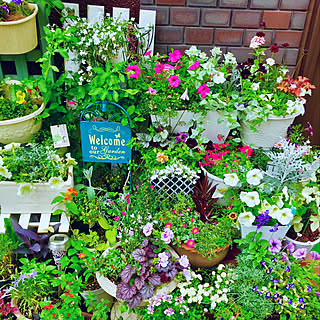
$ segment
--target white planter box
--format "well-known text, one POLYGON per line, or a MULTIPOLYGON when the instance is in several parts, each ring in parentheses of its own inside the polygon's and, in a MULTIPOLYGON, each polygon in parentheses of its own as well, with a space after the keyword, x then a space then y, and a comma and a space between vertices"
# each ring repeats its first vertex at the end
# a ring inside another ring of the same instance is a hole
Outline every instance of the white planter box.
POLYGON ((295 245, 295 249, 305 248, 307 249, 307 253, 311 251, 314 246, 320 242, 320 238, 319 237, 316 241, 310 242, 312 241, 304 242, 300 242, 292 239, 286 236, 285 238, 285 240, 286 238, 284 247, 290 243, 290 242, 294 244, 295 245))
MULTIPOLYGON (((29 226, 38 227, 38 232, 41 233, 47 232, 45 229, 52 225, 56 224, 58 222, 50 222, 52 212, 58 208, 55 204, 51 205, 52 200, 62 192, 66 192, 68 188, 73 187, 73 167, 69 167, 68 178, 65 182, 63 187, 59 189, 54 189, 50 187, 49 183, 34 183, 35 190, 24 196, 18 196, 17 192, 21 184, 10 181, 0 181, 0 205, 1 209, 0 220, 0 233, 5 233, 4 222, 4 218, 10 218, 10 214, 20 214, 19 224, 25 229, 29 226), (40 222, 30 222, 31 214, 41 214, 40 222)), ((65 214, 61 214, 61 225, 58 231, 62 233, 68 232, 69 226, 68 219, 65 214)))
POLYGON ((228 135, 230 131, 228 127, 226 122, 224 122, 218 123, 218 119, 222 116, 216 111, 209 111, 206 117, 205 118, 203 126, 204 130, 201 137, 205 137, 210 140, 214 143, 220 143, 224 142, 228 135), (223 137, 222 141, 219 141, 217 137, 218 135, 222 135, 223 137))
POLYGON ((269 230, 273 228, 272 226, 265 226, 261 227, 258 231, 257 230, 257 226, 252 226, 248 227, 240 224, 241 234, 241 238, 246 238, 247 235, 251 232, 258 232, 256 233, 262 232, 262 235, 260 239, 261 240, 263 239, 268 241, 272 238, 281 239, 285 238, 285 236, 290 227, 286 226, 279 226, 277 231, 275 232, 270 232, 269 230))

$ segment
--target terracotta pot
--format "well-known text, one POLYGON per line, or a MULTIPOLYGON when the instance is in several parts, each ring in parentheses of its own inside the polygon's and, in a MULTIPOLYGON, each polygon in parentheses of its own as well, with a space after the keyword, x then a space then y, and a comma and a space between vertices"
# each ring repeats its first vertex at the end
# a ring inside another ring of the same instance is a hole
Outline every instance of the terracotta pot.
POLYGON ((191 266, 195 267, 204 268, 210 268, 220 263, 226 256, 229 250, 230 244, 228 244, 224 247, 223 248, 215 249, 211 252, 215 254, 216 255, 212 255, 210 261, 207 257, 203 257, 195 248, 191 248, 186 245, 183 242, 180 248, 177 244, 172 247, 177 251, 180 256, 185 255, 187 256, 191 265, 191 266))
POLYGON ((82 312, 82 317, 83 315, 85 320, 89 320, 92 319, 92 314, 86 312, 82 312))

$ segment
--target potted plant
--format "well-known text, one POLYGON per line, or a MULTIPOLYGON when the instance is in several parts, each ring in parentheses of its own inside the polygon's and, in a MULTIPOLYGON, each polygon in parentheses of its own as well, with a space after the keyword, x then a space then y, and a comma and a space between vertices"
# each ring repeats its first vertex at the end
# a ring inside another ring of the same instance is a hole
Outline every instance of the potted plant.
POLYGON ((249 58, 246 62, 242 63, 238 67, 241 72, 241 85, 243 94, 241 95, 242 101, 236 107, 238 112, 241 125, 241 131, 242 139, 248 144, 253 145, 255 149, 259 147, 268 148, 273 146, 280 137, 285 137, 287 129, 298 114, 304 115, 305 96, 310 95, 315 86, 309 83, 309 79, 299 76, 296 80, 287 75, 288 70, 283 64, 277 65, 274 59, 274 55, 280 50, 275 44, 270 49, 272 54, 270 58, 264 59, 266 49, 260 47, 265 43, 264 32, 259 32, 252 38, 250 47, 254 49, 253 55, 257 58, 253 59, 249 58))
POLYGON ((222 261, 227 254, 233 238, 235 235, 235 220, 236 216, 229 216, 226 210, 216 204, 217 199, 211 199, 215 189, 205 178, 196 184, 194 194, 186 197, 180 193, 165 205, 163 209, 158 212, 157 217, 160 222, 156 227, 159 233, 159 237, 168 244, 172 243, 173 247, 181 256, 186 255, 192 266, 206 268, 211 267, 222 261))
MULTIPOLYGON (((0 194, 1 214, 3 220, 4 215, 15 213, 28 213, 33 212, 52 213, 54 208, 51 204, 52 201, 60 191, 69 188, 73 194, 72 188, 73 184, 73 167, 76 163, 69 153, 65 158, 61 158, 53 147, 46 146, 38 144, 32 144, 27 147, 23 147, 18 144, 9 144, 0 150, 0 186, 1 190, 0 194)), ((64 231, 66 226, 62 225, 64 231)), ((44 231, 38 230, 40 233, 44 231)))
POLYGON ((0 54, 22 54, 31 51, 37 46, 38 41, 37 37, 36 16, 38 12, 38 7, 36 4, 21 0, 16 0, 8 1, 0 0, 0 37, 2 40, 0 47, 0 54))
POLYGON ((215 113, 206 118, 209 111, 215 111, 221 106, 219 98, 225 95, 226 91, 232 92, 227 83, 227 79, 235 70, 236 62, 234 57, 230 54, 226 56, 223 62, 219 63, 221 52, 219 48, 212 49, 212 57, 208 58, 206 54, 193 46, 186 52, 187 56, 182 56, 179 50, 176 50, 167 55, 162 56, 158 55, 141 60, 138 64, 128 66, 126 70, 129 78, 128 87, 139 90, 138 96, 140 103, 140 108, 145 116, 151 113, 151 118, 154 128, 166 126, 170 126, 170 132, 177 133, 186 132, 194 120, 204 123, 204 131, 203 135, 214 140, 219 133, 226 136, 230 130, 216 120, 221 117, 215 113))
POLYGON ((41 119, 36 121, 36 119, 43 111, 45 107, 42 97, 40 96, 37 88, 29 88, 18 81, 12 80, 4 80, 0 82, 0 130, 0 143, 7 144, 14 142, 15 143, 25 143, 29 141, 32 135, 40 130, 42 124, 41 119))

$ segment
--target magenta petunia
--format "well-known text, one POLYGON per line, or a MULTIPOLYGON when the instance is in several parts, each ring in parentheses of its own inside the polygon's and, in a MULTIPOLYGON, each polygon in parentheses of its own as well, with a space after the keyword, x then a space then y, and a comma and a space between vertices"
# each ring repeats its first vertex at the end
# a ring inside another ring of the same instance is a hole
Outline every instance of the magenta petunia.
POLYGON ((155 79, 157 76, 157 74, 161 74, 161 73, 164 69, 164 65, 160 63, 158 63, 156 67, 154 69, 155 72, 154 73, 155 79))
POLYGON ((154 95, 158 94, 157 93, 157 91, 151 87, 149 87, 147 91, 147 93, 154 95))
POLYGON ((128 67, 127 65, 126 72, 128 73, 128 77, 130 78, 133 78, 138 79, 141 72, 140 67, 139 69, 138 65, 129 65, 128 67))
POLYGON ((199 87, 197 91, 197 92, 201 94, 202 95, 200 95, 203 100, 206 96, 207 96, 210 91, 210 90, 207 86, 205 82, 204 84, 199 87))
POLYGON ((181 81, 178 76, 174 75, 172 75, 168 78, 166 79, 169 81, 169 85, 172 87, 178 87, 181 81))
POLYGON ((180 51, 178 50, 174 50, 173 52, 169 53, 169 57, 168 61, 174 63, 175 63, 180 59, 181 55, 180 51))
POLYGON ((191 65, 188 69, 191 70, 193 70, 199 67, 200 65, 200 61, 199 60, 197 61, 191 65))

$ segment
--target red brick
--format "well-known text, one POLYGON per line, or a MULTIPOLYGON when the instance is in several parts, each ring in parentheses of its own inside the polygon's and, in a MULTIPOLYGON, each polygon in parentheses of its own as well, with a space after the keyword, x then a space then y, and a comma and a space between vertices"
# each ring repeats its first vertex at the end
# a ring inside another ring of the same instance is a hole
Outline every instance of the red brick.
POLYGON ((252 0, 250 8, 259 9, 276 9, 278 8, 279 0, 252 0))
POLYGON ((289 66, 295 66, 297 62, 299 51, 299 49, 292 49, 289 48, 285 49, 285 56, 284 54, 285 59, 285 63, 289 66))
POLYGON ((168 46, 168 53, 170 53, 172 48, 174 50, 178 50, 182 53, 180 54, 185 54, 185 51, 191 48, 190 47, 189 45, 171 45, 173 46, 168 46))
POLYGON ((289 10, 307 10, 309 6, 310 0, 282 0, 281 3, 280 9, 289 10))
POLYGON ((141 5, 149 5, 154 3, 154 0, 140 0, 141 5))
POLYGON ((298 12, 293 12, 291 20, 291 29, 296 29, 303 30, 304 28, 307 15, 307 12, 300 12, 296 11, 298 12))
POLYGON ((201 26, 211 26, 228 27, 230 22, 231 12, 231 10, 225 9, 204 9, 202 12, 201 26))
POLYGON ((184 6, 186 1, 186 0, 156 0, 156 4, 159 5, 164 5, 175 6, 173 5, 184 6))
POLYGON ((228 47, 228 50, 226 51, 233 53, 235 56, 238 62, 242 62, 247 60, 247 59, 251 57, 252 59, 252 55, 249 55, 250 52, 253 52, 253 49, 241 47, 238 48, 228 47))
MULTIPOLYGON (((249 46, 252 38, 255 36, 258 31, 262 31, 260 29, 258 30, 246 30, 245 32, 244 39, 244 43, 243 41, 244 46, 249 46)), ((265 34, 265 38, 266 42, 264 46, 264 47, 268 47, 271 45, 273 36, 273 31, 263 30, 263 31, 265 34)))
POLYGON ((168 25, 169 23, 169 8, 167 7, 160 7, 148 6, 147 9, 150 10, 155 10, 156 12, 156 25, 168 25))
POLYGON ((290 47, 290 48, 299 47, 300 45, 302 35, 302 31, 276 31, 275 34, 274 43, 277 43, 279 46, 284 43, 288 43, 290 47))
POLYGON ((190 6, 195 6, 199 7, 201 6, 208 7, 210 6, 215 7, 217 3, 217 0, 187 0, 187 5, 190 6))
POLYGON ((266 24, 266 28, 269 29, 288 29, 289 27, 291 16, 291 12, 284 12, 268 11, 264 11, 263 20, 266 24))
POLYGON ((220 0, 220 7, 240 8, 247 8, 248 4, 248 0, 220 0))
POLYGON ((237 10, 233 12, 232 25, 231 23, 232 27, 251 28, 259 28, 260 26, 262 11, 252 10, 237 10))
POLYGON ((183 36, 184 32, 183 27, 173 27, 161 26, 157 26, 156 29, 156 43, 163 44, 173 43, 176 44, 183 43, 183 36))
POLYGON ((195 28, 187 27, 186 30, 185 39, 185 43, 188 44, 196 44, 211 45, 213 42, 213 31, 215 31, 211 28, 195 28))
POLYGON ((216 46, 225 45, 234 45, 232 46, 242 45, 243 30, 235 29, 216 29, 215 35, 215 39, 214 43, 216 46))
POLYGON ((277 53, 272 53, 269 48, 265 51, 266 55, 265 54, 265 59, 272 57, 274 60, 275 58, 276 63, 281 64, 279 63, 283 63, 283 61, 284 49, 282 48, 281 47, 277 53))
POLYGON ((198 26, 200 21, 200 9, 194 8, 170 8, 170 21, 171 25, 179 25, 183 26, 185 25, 194 26, 198 26))
POLYGON ((154 53, 165 54, 167 54, 168 50, 166 45, 162 45, 156 44, 154 48, 154 53))

